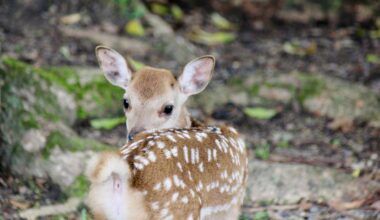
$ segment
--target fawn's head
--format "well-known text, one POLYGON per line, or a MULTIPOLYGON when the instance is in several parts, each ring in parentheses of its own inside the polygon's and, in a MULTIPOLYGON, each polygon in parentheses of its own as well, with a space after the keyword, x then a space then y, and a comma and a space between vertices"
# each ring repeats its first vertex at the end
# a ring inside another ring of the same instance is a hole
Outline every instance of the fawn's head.
POLYGON ((138 71, 133 71, 127 64, 126 60, 119 53, 112 49, 99 45, 96 49, 96 54, 100 65, 107 79, 111 83, 124 89, 125 91, 123 99, 124 110, 127 118, 127 126, 128 138, 132 139, 135 134, 144 130, 168 128, 179 128, 190 127, 190 118, 184 105, 188 97, 203 91, 211 79, 215 63, 214 57, 210 56, 202 56, 188 63, 178 79, 168 70, 149 67, 145 67, 138 71))

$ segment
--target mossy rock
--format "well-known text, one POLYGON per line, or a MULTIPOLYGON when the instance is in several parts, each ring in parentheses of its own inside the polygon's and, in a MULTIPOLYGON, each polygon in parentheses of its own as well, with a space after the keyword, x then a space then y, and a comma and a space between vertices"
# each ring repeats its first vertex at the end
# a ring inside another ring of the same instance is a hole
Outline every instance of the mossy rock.
POLYGON ((98 151, 102 151, 113 148, 111 146, 101 143, 93 139, 89 139, 80 137, 76 135, 69 135, 62 133, 58 131, 52 131, 49 135, 47 139, 46 145, 42 151, 42 154, 44 158, 48 159, 50 155, 52 149, 56 148, 54 147, 59 147, 61 150, 73 152, 77 152, 87 150, 98 151))
MULTIPOLYGON (((62 155, 61 160, 67 162, 71 155, 81 159, 81 170, 84 166, 85 158, 94 152, 112 148, 95 140, 79 137, 71 127, 78 120, 108 116, 115 114, 122 115, 120 100, 124 91, 111 85, 100 75, 95 76, 85 82, 81 81, 80 75, 74 70, 69 68, 36 68, 12 58, 6 57, 0 57, 0 86, 1 90, 0 135, 2 147, 0 148, 2 167, 9 167, 14 171, 23 175, 33 175, 43 177, 49 177, 61 185, 67 186, 76 178, 73 175, 64 185, 59 182, 64 176, 59 176, 60 179, 55 179, 54 171, 49 171, 50 167, 62 168, 65 164, 60 165, 56 158, 62 155), (39 147, 32 147, 33 143, 39 147), (38 141, 33 142, 36 138, 38 141)), ((74 174, 80 176, 80 170, 74 174)))
POLYGON ((205 91, 198 95, 191 101, 191 105, 202 109, 208 113, 212 112, 216 107, 231 102, 243 106, 250 105, 255 106, 260 105, 267 106, 278 104, 276 103, 288 104, 292 102, 297 103, 307 111, 317 115, 333 118, 346 118, 357 119, 367 121, 371 125, 380 127, 380 96, 366 87, 322 74, 294 72, 286 74, 279 74, 267 75, 264 73, 258 73, 254 75, 244 76, 236 76, 229 80, 226 85, 213 83, 205 91))
POLYGON ((5 145, 0 149, 4 165, 9 163, 12 154, 17 152, 21 148, 19 141, 25 132, 29 129, 41 127, 40 121, 45 120, 55 122, 63 119, 64 113, 58 104, 56 96, 51 92, 51 88, 46 80, 43 80, 39 74, 36 74, 35 69, 25 64, 10 58, 1 58, 0 63, 1 109, 0 117, 1 121, 0 128, 0 132, 1 142, 5 145))

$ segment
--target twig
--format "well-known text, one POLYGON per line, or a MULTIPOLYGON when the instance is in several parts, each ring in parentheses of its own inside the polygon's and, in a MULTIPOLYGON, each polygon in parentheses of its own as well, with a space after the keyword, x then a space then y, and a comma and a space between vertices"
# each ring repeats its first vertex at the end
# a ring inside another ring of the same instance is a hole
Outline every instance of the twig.
POLYGON ((44 206, 37 208, 33 208, 22 211, 19 214, 21 218, 24 218, 29 220, 33 220, 38 218, 39 217, 62 214, 68 213, 76 211, 77 207, 82 203, 82 199, 76 198, 71 198, 66 201, 66 203, 54 205, 44 206))
POLYGON ((299 208, 299 205, 297 204, 294 204, 290 205, 276 205, 261 207, 251 207, 246 209, 250 212, 258 212, 274 210, 279 211, 289 210, 293 210, 299 208))
POLYGON ((61 26, 60 30, 63 34, 69 37, 77 38, 82 39, 87 39, 95 43, 100 44, 104 44, 114 48, 118 48, 118 50, 125 51, 135 54, 140 55, 145 55, 148 51, 150 49, 148 45, 141 41, 134 39, 130 39, 125 37, 121 37, 89 29, 85 29, 73 28, 65 26, 61 26))

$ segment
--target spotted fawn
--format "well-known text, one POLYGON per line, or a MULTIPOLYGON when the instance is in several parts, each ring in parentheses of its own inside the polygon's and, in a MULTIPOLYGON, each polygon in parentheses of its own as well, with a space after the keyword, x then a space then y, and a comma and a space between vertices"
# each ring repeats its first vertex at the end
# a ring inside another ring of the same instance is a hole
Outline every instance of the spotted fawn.
POLYGON ((213 56, 204 56, 192 61, 186 65, 182 74, 177 80, 171 72, 167 70, 148 67, 133 73, 122 56, 113 50, 102 46, 96 49, 98 59, 107 79, 113 84, 125 88, 124 101, 125 114, 128 118, 127 125, 128 143, 116 152, 101 153, 90 160, 87 167, 86 173, 91 183, 87 203, 96 219, 128 220, 167 219, 238 219, 247 181, 247 166, 248 162, 244 143, 235 129, 231 127, 191 126, 191 121, 184 104, 189 96, 201 92, 207 85, 211 78, 215 62, 213 56))

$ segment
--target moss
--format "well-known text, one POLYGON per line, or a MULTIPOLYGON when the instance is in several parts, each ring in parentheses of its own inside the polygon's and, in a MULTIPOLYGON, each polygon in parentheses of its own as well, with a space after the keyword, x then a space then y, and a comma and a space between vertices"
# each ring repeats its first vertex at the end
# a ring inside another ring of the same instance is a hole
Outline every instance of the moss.
POLYGON ((92 117, 101 117, 108 116, 106 117, 114 116, 119 115, 117 116, 123 115, 122 108, 122 99, 124 91, 117 87, 112 85, 105 80, 103 76, 99 76, 94 79, 90 82, 82 86, 81 91, 83 95, 81 100, 79 100, 80 106, 78 114, 81 119, 92 117), (97 108, 87 106, 88 101, 93 102, 97 108))
POLYGON ((55 147, 59 147, 60 149, 68 151, 75 152, 86 150, 104 151, 105 150, 112 148, 111 146, 104 144, 92 139, 81 138, 81 137, 74 135, 67 136, 57 131, 53 131, 55 132, 51 132, 47 139, 47 142, 42 152, 43 157, 46 159, 50 156, 51 150, 55 148, 55 147))
POLYGON ((88 192, 90 183, 89 182, 87 178, 83 175, 81 175, 77 177, 72 185, 67 189, 66 193, 71 197, 76 197, 83 198, 86 194, 88 192))
POLYGON ((0 109, 0 135, 1 141, 4 145, 0 150, 3 165, 8 166, 11 161, 11 156, 15 153, 21 153, 17 146, 20 139, 26 130, 39 127, 38 119, 45 119, 51 121, 59 120, 62 114, 55 96, 50 91, 45 81, 36 73, 36 69, 15 59, 3 56, 0 60, 0 98, 1 102, 0 109))
POLYGON ((119 100, 121 100, 123 95, 123 90, 112 85, 105 80, 103 76, 97 76, 91 81, 85 84, 81 84, 78 73, 73 69, 65 67, 51 67, 53 68, 40 69, 37 71, 39 75, 53 84, 58 85, 64 89, 69 93, 74 95, 76 101, 79 105, 77 109, 77 115, 80 119, 84 119, 94 117, 102 117, 112 115, 118 115, 122 114, 122 108, 119 100))
POLYGON ((258 145, 255 150, 255 154, 257 158, 264 160, 268 160, 270 156, 270 145, 266 144, 261 144, 263 145, 258 145))
POLYGON ((75 71, 69 68, 63 67, 52 67, 50 68, 41 69, 36 69, 36 73, 40 75, 43 78, 52 84, 60 86, 68 92, 72 94, 78 95, 77 94, 77 92, 80 87, 80 84, 79 77, 75 71))
POLYGON ((316 76, 313 76, 309 74, 300 74, 296 75, 301 82, 301 86, 299 90, 297 91, 296 96, 297 100, 302 104, 303 104, 305 100, 311 97, 318 95, 325 87, 323 81, 316 76))
POLYGON ((249 94, 253 96, 257 96, 259 94, 260 86, 259 84, 255 84, 251 86, 249 90, 249 94))
POLYGON ((241 77, 234 77, 230 79, 227 81, 227 86, 242 86, 244 81, 243 80, 241 77))

